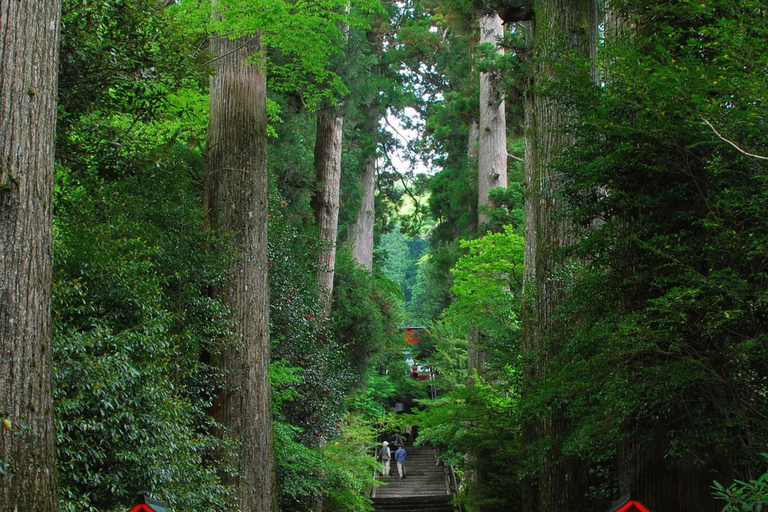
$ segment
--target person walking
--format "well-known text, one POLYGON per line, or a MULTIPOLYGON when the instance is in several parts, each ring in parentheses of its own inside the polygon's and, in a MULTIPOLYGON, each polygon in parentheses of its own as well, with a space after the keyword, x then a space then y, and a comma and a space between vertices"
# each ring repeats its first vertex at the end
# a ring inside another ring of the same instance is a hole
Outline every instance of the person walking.
POLYGON ((403 446, 399 446, 395 453, 395 461, 397 462, 397 466, 400 479, 404 479, 406 475, 404 464, 407 457, 406 452, 403 446))
POLYGON ((384 476, 390 476, 391 468, 391 452, 389 446, 388 448, 389 443, 385 440, 382 444, 381 454, 381 458, 384 465, 384 476))

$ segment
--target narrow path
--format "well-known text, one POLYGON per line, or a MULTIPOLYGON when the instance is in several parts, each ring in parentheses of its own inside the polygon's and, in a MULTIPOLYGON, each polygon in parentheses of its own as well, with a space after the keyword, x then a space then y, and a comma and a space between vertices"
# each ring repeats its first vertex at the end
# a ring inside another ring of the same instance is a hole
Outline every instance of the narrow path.
POLYGON ((414 512, 418 511, 441 512, 452 512, 453 509, 449 502, 450 494, 443 465, 437 466, 432 447, 415 447, 406 445, 407 460, 405 464, 406 478, 401 480, 398 475, 396 464, 393 460, 391 467, 392 476, 380 476, 385 485, 377 487, 372 498, 376 512, 414 512))

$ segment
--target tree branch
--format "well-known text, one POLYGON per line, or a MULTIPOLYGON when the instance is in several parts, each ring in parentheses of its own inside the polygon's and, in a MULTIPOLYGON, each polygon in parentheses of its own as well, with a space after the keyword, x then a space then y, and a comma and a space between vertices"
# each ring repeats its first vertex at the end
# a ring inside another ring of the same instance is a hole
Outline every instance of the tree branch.
MULTIPOLYGON (((239 51, 261 36, 260 33, 248 39, 244 43, 238 47, 224 54, 218 56, 203 63, 203 65, 207 65, 235 53, 239 51)), ((216 37, 221 37, 220 35, 216 37)))
POLYGON ((754 154, 746 151, 742 149, 735 143, 730 140, 723 137, 707 119, 702 118, 704 122, 708 125, 717 136, 717 137, 726 142, 743 154, 750 157, 755 158, 762 160, 768 160, 768 157, 754 154))

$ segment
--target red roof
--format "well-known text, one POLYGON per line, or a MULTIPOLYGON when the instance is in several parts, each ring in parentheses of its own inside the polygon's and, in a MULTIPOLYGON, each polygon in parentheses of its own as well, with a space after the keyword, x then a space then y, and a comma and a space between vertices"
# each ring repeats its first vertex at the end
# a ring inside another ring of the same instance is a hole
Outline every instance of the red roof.
POLYGON ((652 512, 643 505, 639 501, 631 500, 626 503, 614 511, 617 512, 652 512))
POLYGON ((138 504, 133 508, 128 512, 156 512, 146 504, 138 504))

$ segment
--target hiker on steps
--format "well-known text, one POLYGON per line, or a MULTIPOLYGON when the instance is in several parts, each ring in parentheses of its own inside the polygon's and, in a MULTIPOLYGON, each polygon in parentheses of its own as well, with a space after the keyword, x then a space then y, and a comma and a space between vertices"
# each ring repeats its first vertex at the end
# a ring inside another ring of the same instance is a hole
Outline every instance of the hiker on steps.
POLYGON ((389 443, 385 440, 382 444, 382 448, 380 453, 382 461, 384 465, 384 475, 390 476, 390 464, 391 454, 389 446, 388 448, 389 443))
POLYGON ((401 480, 405 478, 405 469, 404 464, 406 460, 406 451, 401 444, 395 452, 394 456, 397 463, 398 472, 401 480))

